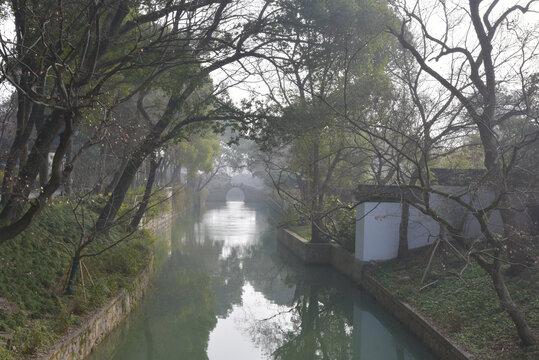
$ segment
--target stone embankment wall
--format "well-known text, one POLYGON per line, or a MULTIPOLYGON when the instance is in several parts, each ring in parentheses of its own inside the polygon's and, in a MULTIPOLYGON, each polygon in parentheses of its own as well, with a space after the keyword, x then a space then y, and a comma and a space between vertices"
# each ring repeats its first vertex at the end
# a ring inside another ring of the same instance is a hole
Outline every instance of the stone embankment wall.
MULTIPOLYGON (((104 306, 96 311, 83 321, 79 327, 72 331, 49 351, 45 354, 38 358, 41 360, 78 360, 83 359, 89 355, 94 347, 98 345, 120 322, 126 318, 144 296, 150 287, 154 267, 153 254, 150 262, 146 269, 142 271, 128 288, 122 290, 104 306)), ((157 232, 164 227, 170 226, 172 214, 168 213, 160 216, 145 223, 144 227, 152 231, 157 232)))
POLYGON ((286 246, 289 250, 305 264, 314 265, 331 265, 340 272, 352 279, 358 284, 361 279, 362 264, 355 259, 354 255, 339 245, 334 243, 328 244, 329 243, 312 244, 295 233, 286 229, 279 229, 277 237, 279 242, 286 246))
POLYGON ((76 360, 83 359, 88 356, 94 347, 102 341, 104 337, 114 329, 131 311, 145 294, 149 287, 153 270, 153 256, 149 265, 135 280, 129 290, 124 289, 104 306, 95 312, 87 319, 83 323, 79 328, 72 332, 48 353, 40 358, 43 360, 76 360))
POLYGON ((407 304, 400 301, 371 275, 362 269, 363 265, 354 255, 337 244, 311 244, 295 233, 286 229, 278 229, 277 240, 287 248, 305 264, 318 265, 327 265, 332 266, 351 279, 373 297, 387 310, 401 322, 408 330, 414 334, 438 357, 442 360, 466 360, 473 359, 471 355, 460 349, 448 339, 421 315, 407 304))
POLYGON ((394 296, 370 274, 364 272, 361 278, 361 286, 383 306, 388 310, 426 345, 435 354, 442 360, 450 360, 454 359, 461 360, 465 360, 472 359, 472 356, 461 350, 441 333, 420 314, 407 304, 400 301, 394 296))

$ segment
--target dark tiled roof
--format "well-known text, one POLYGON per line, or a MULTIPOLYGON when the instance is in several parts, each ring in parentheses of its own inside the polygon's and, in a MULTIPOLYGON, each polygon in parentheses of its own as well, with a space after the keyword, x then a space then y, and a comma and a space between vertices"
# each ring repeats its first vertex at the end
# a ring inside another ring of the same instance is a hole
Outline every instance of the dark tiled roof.
POLYGON ((448 186, 468 186, 471 184, 476 184, 480 182, 486 173, 486 170, 482 169, 459 169, 437 168, 431 168, 430 170, 434 177, 434 180, 437 185, 448 186))
MULTIPOLYGON (((422 192, 418 189, 411 189, 405 186, 391 185, 359 185, 354 192, 354 196, 357 201, 371 201, 400 202, 402 198, 412 202, 417 202, 421 200, 422 196, 422 192)), ((453 186, 457 187, 464 186, 469 186, 472 184, 479 184, 487 172, 482 169, 459 169, 431 168, 432 177, 431 184, 443 186, 453 186)))
POLYGON ((416 202, 421 199, 421 191, 416 190, 405 187, 400 187, 396 185, 359 185, 353 193, 356 201, 363 202, 371 201, 376 202, 399 202, 403 199, 408 199, 409 201, 416 202))

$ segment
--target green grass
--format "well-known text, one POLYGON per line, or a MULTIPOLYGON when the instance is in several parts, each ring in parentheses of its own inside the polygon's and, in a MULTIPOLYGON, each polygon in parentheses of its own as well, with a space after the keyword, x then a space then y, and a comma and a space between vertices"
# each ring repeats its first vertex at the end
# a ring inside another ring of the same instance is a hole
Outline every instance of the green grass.
POLYGON ((308 241, 311 241, 312 236, 311 235, 311 225, 294 225, 288 227, 289 229, 308 241))
MULTIPOLYGON (((411 305, 440 327, 443 332, 476 356, 477 359, 539 359, 539 347, 525 348, 520 347, 520 341, 513 323, 506 312, 502 310, 489 276, 475 263, 470 264, 463 273, 461 279, 457 274, 465 263, 448 254, 437 256, 423 284, 421 280, 427 261, 428 251, 421 251, 405 261, 396 260, 369 267, 369 271, 385 286, 399 298, 411 305)), ((516 278, 507 278, 507 286, 514 300, 519 306, 537 335, 539 335, 539 276, 536 270, 530 270, 516 278)))
MULTIPOLYGON (((80 228, 71 211, 71 205, 63 197, 47 207, 26 231, 1 246, 0 251, 0 332, 6 332, 13 337, 8 350, 0 349, 0 359, 9 359, 33 354, 40 348, 48 346, 72 326, 80 323, 84 315, 103 304, 108 298, 116 294, 119 289, 127 286, 140 271, 147 266, 152 249, 153 237, 146 231, 137 232, 128 240, 97 257, 85 258, 84 263, 89 272, 84 271, 85 285, 83 289, 79 272, 74 296, 63 295, 63 288, 70 263, 70 257, 65 249, 69 239, 78 239, 80 235, 80 228)), ((100 204, 89 204, 86 208, 87 227, 91 226, 92 220, 96 215, 92 208, 98 209, 100 204)), ((125 235, 122 229, 116 229, 110 232, 113 239, 125 235)))

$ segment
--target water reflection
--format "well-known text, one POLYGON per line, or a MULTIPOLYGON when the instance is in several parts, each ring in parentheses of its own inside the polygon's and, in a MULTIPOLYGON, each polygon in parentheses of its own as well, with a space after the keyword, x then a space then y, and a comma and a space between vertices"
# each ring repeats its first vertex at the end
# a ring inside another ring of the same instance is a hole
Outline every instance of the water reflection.
POLYGON ((274 230, 268 224, 264 210, 237 203, 230 202, 208 209, 199 220, 185 219, 174 224, 171 237, 167 242, 170 256, 161 267, 156 277, 154 290, 132 316, 102 343, 91 359, 157 359, 244 359, 248 360, 265 359, 332 359, 434 359, 431 355, 391 317, 386 314, 373 300, 360 292, 355 285, 331 269, 303 266, 283 248, 276 246, 274 230))
POLYGON ((223 246, 221 254, 221 258, 226 258, 230 255, 232 251, 240 252, 239 257, 245 257, 244 251, 247 251, 258 242, 261 233, 266 230, 267 224, 265 221, 257 221, 257 213, 255 209, 245 206, 243 202, 229 201, 224 207, 208 210, 204 215, 201 223, 197 224, 198 230, 197 239, 210 239, 214 242, 220 242, 223 246))

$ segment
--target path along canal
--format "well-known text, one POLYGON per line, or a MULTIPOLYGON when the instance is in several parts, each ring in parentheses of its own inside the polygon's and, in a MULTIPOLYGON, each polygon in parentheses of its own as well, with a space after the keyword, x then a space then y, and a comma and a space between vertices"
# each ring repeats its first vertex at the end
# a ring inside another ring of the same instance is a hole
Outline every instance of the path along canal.
POLYGON ((203 360, 256 360, 261 359, 306 360, 317 359, 338 360, 342 359, 367 360, 428 360, 434 358, 421 343, 352 282, 331 268, 304 266, 276 243, 274 226, 270 224, 267 209, 248 205, 241 202, 211 203, 199 220, 183 219, 175 221, 170 229, 164 230, 157 247, 156 260, 156 273, 153 289, 130 316, 104 340, 88 359, 93 360, 203 360))

